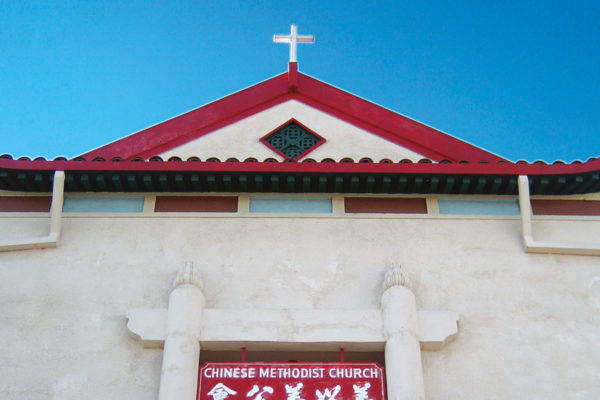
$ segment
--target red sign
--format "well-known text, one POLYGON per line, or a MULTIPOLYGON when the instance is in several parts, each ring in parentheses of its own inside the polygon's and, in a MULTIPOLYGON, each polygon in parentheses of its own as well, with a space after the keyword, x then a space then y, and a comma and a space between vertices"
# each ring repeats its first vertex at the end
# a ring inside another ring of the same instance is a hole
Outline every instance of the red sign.
POLYGON ((198 400, 385 400, 384 371, 377 363, 217 363, 209 362, 202 365, 199 374, 198 400))

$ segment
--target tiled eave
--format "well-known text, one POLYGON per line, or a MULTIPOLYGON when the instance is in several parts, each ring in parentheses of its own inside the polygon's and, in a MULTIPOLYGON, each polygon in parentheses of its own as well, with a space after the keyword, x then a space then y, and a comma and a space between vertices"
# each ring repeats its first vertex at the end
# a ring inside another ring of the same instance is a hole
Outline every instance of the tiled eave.
POLYGON ((2 158, 0 162, 0 189, 9 191, 50 192, 54 171, 61 170, 66 172, 65 191, 70 192, 250 192, 277 193, 379 193, 402 194, 472 194, 517 195, 517 177, 524 174, 530 177, 531 195, 562 195, 600 192, 600 160, 592 159, 584 163, 577 162, 572 164, 518 163, 501 162, 493 163, 432 163, 426 159, 419 163, 325 162, 307 162, 171 161, 91 161, 57 160, 52 161, 2 158))

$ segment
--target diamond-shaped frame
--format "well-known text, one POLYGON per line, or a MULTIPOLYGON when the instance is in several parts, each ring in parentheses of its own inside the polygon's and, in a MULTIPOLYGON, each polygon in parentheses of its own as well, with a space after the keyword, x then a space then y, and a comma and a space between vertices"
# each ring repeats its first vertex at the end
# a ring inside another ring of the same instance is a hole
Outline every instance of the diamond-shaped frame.
POLYGON ((326 142, 326 139, 316 133, 312 130, 293 118, 292 118, 272 131, 262 137, 259 141, 275 152, 287 159, 298 160, 302 158, 326 142))

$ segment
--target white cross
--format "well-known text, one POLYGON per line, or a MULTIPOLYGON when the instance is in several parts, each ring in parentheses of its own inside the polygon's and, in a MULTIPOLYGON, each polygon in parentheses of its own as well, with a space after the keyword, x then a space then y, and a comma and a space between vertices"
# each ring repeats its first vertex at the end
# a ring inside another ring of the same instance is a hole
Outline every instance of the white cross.
POLYGON ((297 62, 296 51, 297 43, 314 43, 315 39, 313 35, 298 35, 297 30, 297 26, 293 24, 291 26, 291 31, 290 35, 274 35, 272 40, 276 43, 290 43, 290 62, 297 62))

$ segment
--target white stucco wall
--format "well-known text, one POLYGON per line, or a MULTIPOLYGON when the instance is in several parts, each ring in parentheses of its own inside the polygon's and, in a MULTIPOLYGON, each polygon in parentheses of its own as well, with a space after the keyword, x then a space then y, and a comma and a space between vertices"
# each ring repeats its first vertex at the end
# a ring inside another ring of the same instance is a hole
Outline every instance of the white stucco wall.
MULTIPOLYGON (((62 241, 56 249, 0 253, 0 398, 5 399, 151 399, 157 397, 162 350, 143 348, 126 330, 125 315, 129 309, 144 307, 165 308, 175 271, 187 260, 194 260, 202 269, 207 308, 379 309, 382 278, 389 262, 400 262, 410 274, 419 310, 456 310, 461 316, 459 336, 442 350, 422 353, 427 399, 592 399, 600 396, 600 263, 599 257, 525 254, 522 248, 519 219, 352 218, 166 217, 67 217, 63 218, 62 241)), ((582 221, 535 221, 539 235, 600 237, 600 221, 582 221)), ((0 218, 1 238, 14 238, 47 230, 47 218, 0 218)))
POLYGON ((306 156, 320 161, 325 158, 332 158, 337 161, 349 156, 357 162, 364 157, 369 157, 376 162, 389 157, 394 163, 406 158, 416 161, 426 157, 400 146, 321 111, 294 100, 290 100, 253 115, 187 143, 160 154, 163 159, 176 156, 186 159, 192 156, 196 156, 204 160, 210 157, 217 157, 223 161, 230 157, 234 157, 243 160, 249 157, 254 157, 261 161, 269 157, 283 161, 283 157, 276 153, 260 142, 261 138, 293 118, 324 138, 326 142, 306 156))

